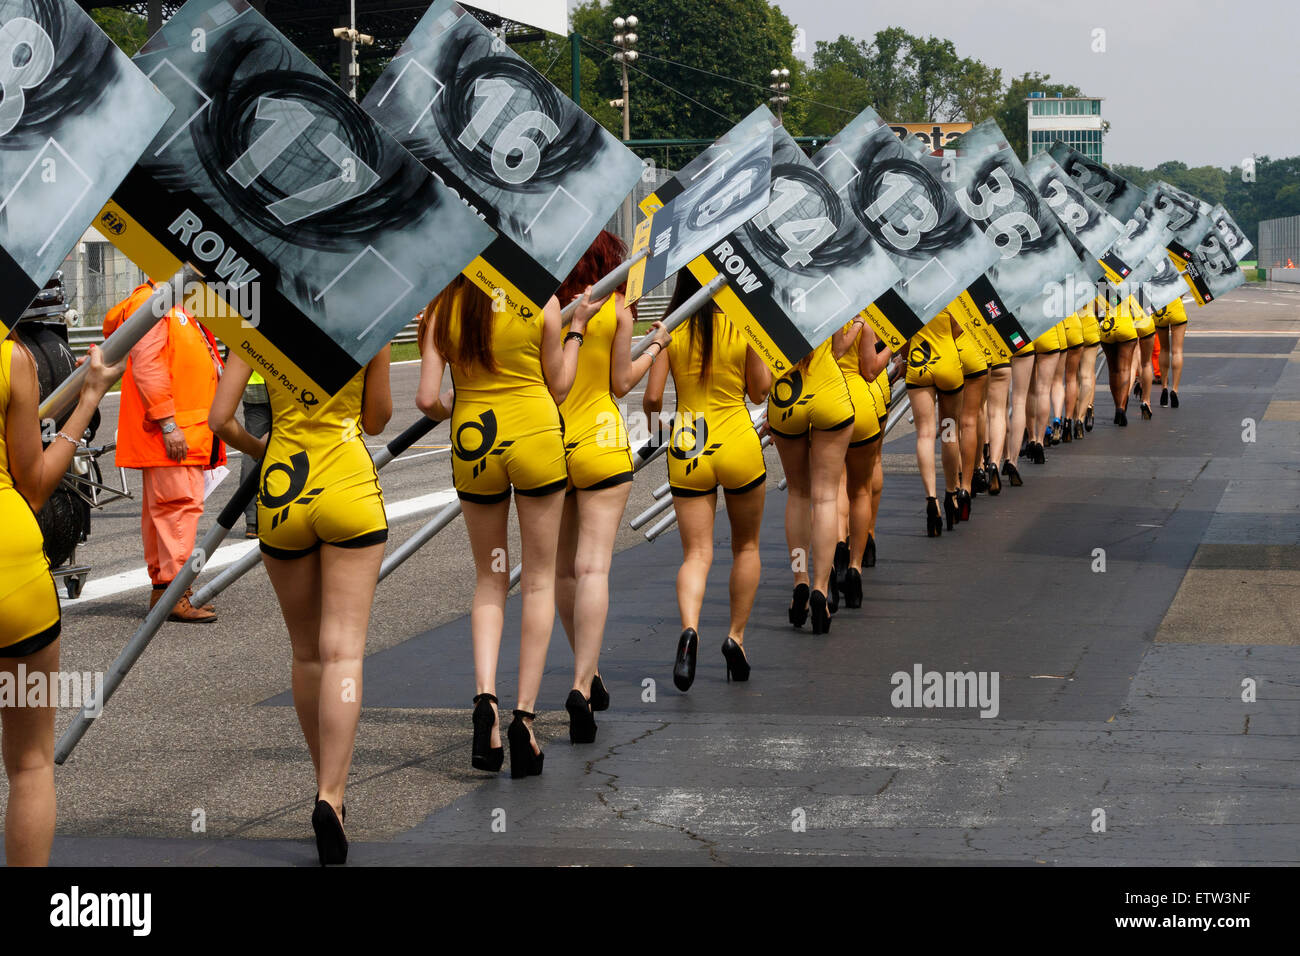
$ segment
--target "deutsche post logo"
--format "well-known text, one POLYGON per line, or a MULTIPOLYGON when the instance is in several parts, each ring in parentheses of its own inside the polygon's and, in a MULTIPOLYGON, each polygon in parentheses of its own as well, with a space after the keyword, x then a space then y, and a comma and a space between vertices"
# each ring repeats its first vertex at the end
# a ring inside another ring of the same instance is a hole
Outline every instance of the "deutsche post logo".
POLYGON ((471 477, 476 477, 487 468, 487 458, 491 455, 501 455, 514 443, 511 439, 497 443, 498 426, 494 412, 488 409, 475 420, 464 422, 457 428, 453 437, 453 452, 456 457, 467 463, 474 462, 471 477))

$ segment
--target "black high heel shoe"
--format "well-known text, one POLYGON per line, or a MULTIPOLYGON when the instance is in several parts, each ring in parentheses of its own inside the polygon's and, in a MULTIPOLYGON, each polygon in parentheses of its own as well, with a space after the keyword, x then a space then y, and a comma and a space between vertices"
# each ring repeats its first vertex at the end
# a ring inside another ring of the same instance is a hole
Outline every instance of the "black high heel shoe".
POLYGON ((802 627, 808 616, 809 585, 805 584, 796 584, 793 590, 792 602, 789 609, 789 621, 796 628, 802 627))
POLYGON ((986 465, 985 470, 988 492, 992 496, 996 496, 1000 494, 1001 488, 1001 482, 998 470, 992 463, 986 465))
POLYGON ((875 567, 877 556, 875 539, 873 535, 869 534, 865 551, 863 563, 864 567, 875 567))
POLYGON ((524 720, 535 720, 535 714, 517 709, 512 711, 514 718, 507 732, 510 747, 511 767, 511 777, 516 779, 543 773, 544 752, 533 750, 532 735, 524 720))
POLYGON ((826 596, 820 591, 812 590, 810 600, 810 611, 812 622, 813 635, 827 634, 830 628, 831 618, 827 606, 826 596))
POLYGON ((1142 389, 1140 381, 1136 381, 1134 386, 1133 395, 1135 397, 1140 397, 1141 395, 1142 389))
POLYGON ((850 555, 849 546, 847 541, 839 541, 836 545, 833 562, 833 569, 842 574, 848 568, 850 555))
POLYGON ((1145 402, 1141 402, 1140 409, 1142 420, 1151 420, 1153 416, 1153 412, 1149 404, 1145 402))
POLYGON ((1169 404, 1169 390, 1166 386, 1161 392, 1159 403, 1161 407, 1167 407, 1169 404))
POLYGON ((596 737, 597 729, 590 700, 582 695, 580 690, 572 689, 565 702, 565 708, 569 715, 569 737, 571 744, 580 744, 593 743, 596 737))
POLYGON ((972 471, 970 487, 970 493, 973 498, 981 493, 987 493, 989 489, 986 471, 983 467, 976 466, 972 471))
POLYGON ((694 682, 696 668, 698 647, 698 635, 695 629, 689 627, 684 629, 679 640, 673 672, 673 680, 676 687, 683 692, 688 691, 694 682))
POLYGON ((863 595, 861 572, 854 568, 849 568, 846 572, 846 577, 844 593, 844 599, 845 607, 852 609, 861 608, 863 595))
POLYGON ((1023 485, 1023 481, 1017 467, 1009 459, 1004 462, 1002 473, 1007 476, 1008 482, 1012 487, 1019 487, 1023 485))
POLYGON ((1090 432, 1094 426, 1094 407, 1090 404, 1086 410, 1085 417, 1083 423, 1084 429, 1090 432))
MULTIPOLYGON (((346 805, 344 804, 341 808, 341 819, 344 824, 346 823, 346 805)), ((319 790, 318 790, 313 800, 313 805, 320 801, 319 790)))
POLYGON ((1031 461, 1035 464, 1044 464, 1046 460, 1044 444, 1040 443, 1034 443, 1031 447, 1031 461))
POLYGON ((1179 401, 1178 392, 1171 390, 1170 395, 1170 406, 1175 409, 1179 408, 1179 401))
POLYGON ((326 801, 317 799, 311 820, 316 839, 319 861, 321 866, 346 864, 348 851, 348 842, 339 819, 332 806, 326 801))
POLYGON ((940 515, 936 497, 927 497, 927 501, 926 524, 928 537, 936 537, 941 536, 943 528, 943 520, 940 515))
POLYGON ((504 761, 504 746, 490 747, 491 732, 497 721, 497 713, 492 705, 497 704, 498 700, 493 694, 484 693, 474 696, 473 726, 474 730, 472 748, 472 768, 494 772, 500 771, 504 761))
POLYGON ((1075 419, 1073 423, 1074 433, 1074 440, 1083 440, 1085 428, 1083 420, 1079 419, 1075 419))
POLYGON ((1068 418, 1062 420, 1060 427, 1060 441, 1066 443, 1072 443, 1074 436, 1074 422, 1068 418))
POLYGON ((722 645, 721 651, 726 661, 727 679, 742 682, 748 681, 751 669, 743 649, 734 639, 728 637, 722 645))
POLYGON ((601 676, 597 673, 593 677, 591 684, 590 701, 592 711, 603 711, 608 709, 610 705, 610 696, 601 676))
POLYGON ((972 496, 970 492, 964 489, 959 489, 956 496, 956 501, 958 512, 958 521, 969 522, 971 515, 971 510, 972 496))
POLYGON ((946 526, 946 530, 952 531, 959 519, 956 498, 957 492, 953 491, 945 491, 944 502, 944 514, 946 526))
POLYGON ((1125 409, 1117 409, 1115 415, 1115 424, 1121 427, 1126 427, 1128 423, 1125 409))

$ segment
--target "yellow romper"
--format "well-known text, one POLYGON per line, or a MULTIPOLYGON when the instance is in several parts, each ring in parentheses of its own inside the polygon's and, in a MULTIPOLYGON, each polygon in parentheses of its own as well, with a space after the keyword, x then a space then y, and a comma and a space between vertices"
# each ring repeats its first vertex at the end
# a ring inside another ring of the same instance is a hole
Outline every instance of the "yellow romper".
POLYGON ((712 354, 706 379, 699 350, 695 346, 697 318, 684 323, 673 332, 667 351, 677 400, 669 446, 668 467, 670 490, 674 496, 692 497, 712 494, 720 484, 726 493, 744 493, 762 484, 767 476, 762 447, 746 404, 745 373, 748 344, 721 311, 714 311, 712 325, 712 354))
POLYGON ((768 400, 768 422, 770 430, 786 438, 799 438, 808 434, 810 430, 833 431, 853 425, 855 418, 855 406, 842 370, 833 353, 833 336, 817 347, 809 357, 774 382, 768 400))
POLYGON ((1034 351, 1039 354, 1050 354, 1061 351, 1066 345, 1062 322, 1050 328, 1033 341, 1034 351))
POLYGON ((0 657, 11 658, 27 656, 45 648, 59 637, 61 627, 60 608, 55 585, 44 550, 44 539, 34 513, 14 485, 10 471, 7 444, 7 418, 12 386, 12 367, 15 341, 0 342, 0 526, 5 530, 0 539, 0 657))
POLYGON ((260 549, 270 557, 285 560, 307 556, 325 543, 339 547, 358 548, 386 542, 388 530, 382 490, 360 426, 366 369, 362 369, 310 418, 298 398, 271 380, 266 383, 273 422, 262 467, 258 511, 260 549))
POLYGON ((1083 324, 1080 313, 1075 313, 1065 319, 1063 325, 1066 341, 1065 347, 1070 350, 1084 345, 1083 324))
POLYGON ((858 345, 861 334, 861 328, 854 336, 847 351, 837 361, 847 383, 854 410, 854 425, 849 447, 863 446, 880 438, 881 427, 876 400, 872 393, 874 382, 868 383, 860 372, 858 358, 858 345))
POLYGON ((1101 299, 1095 299, 1079 313, 1082 326, 1082 338, 1084 346, 1097 346, 1101 340, 1100 326, 1097 313, 1102 303, 1101 299))
MULTIPOLYGON (((508 499, 512 485, 517 495, 542 496, 566 489, 568 482, 561 416, 545 381, 541 363, 542 313, 528 320, 509 312, 491 312, 490 346, 497 368, 494 373, 476 364, 451 366, 455 397, 451 428, 453 477, 458 496, 463 500, 479 503, 494 503, 508 499)), ((449 330, 452 341, 460 341, 459 310, 452 309, 449 330)))
POLYGON ((1108 300, 1104 304, 1104 314, 1099 320, 1100 341, 1105 344, 1112 344, 1130 341, 1139 337, 1135 328, 1128 299, 1117 306, 1112 306, 1108 300))
POLYGON ((953 394, 964 387, 964 377, 957 347, 952 335, 949 313, 945 311, 932 319, 915 335, 908 341, 906 384, 908 388, 934 387, 942 393, 953 394))
POLYGON ((596 490, 632 481, 633 471, 626 425, 610 390, 612 351, 617 324, 615 297, 611 295, 595 316, 588 322, 579 352, 575 379, 569 393, 559 409, 563 425, 564 445, 570 490, 596 490))
POLYGON ((1133 319, 1134 328, 1139 339, 1145 339, 1156 333, 1156 323, 1153 315, 1149 313, 1131 296, 1128 302, 1133 319))
POLYGON ((1164 308, 1155 312, 1153 317, 1156 327, 1172 327, 1188 323, 1188 317, 1181 298, 1170 303, 1164 308))

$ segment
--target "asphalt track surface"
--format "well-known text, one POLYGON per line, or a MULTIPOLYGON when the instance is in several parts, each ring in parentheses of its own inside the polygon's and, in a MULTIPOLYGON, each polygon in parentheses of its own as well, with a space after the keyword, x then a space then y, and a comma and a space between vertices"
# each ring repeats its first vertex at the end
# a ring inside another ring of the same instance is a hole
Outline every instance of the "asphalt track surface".
MULTIPOLYGON (((973 521, 934 541, 923 537, 923 499, 906 423, 888 441, 877 567, 864 573, 865 607, 839 612, 827 637, 791 629, 778 460, 771 452, 762 550, 764 576, 745 643, 755 672, 748 684, 727 684, 719 647, 726 628, 727 527, 720 515, 695 687, 681 695, 670 682, 678 625, 672 584, 681 553, 675 532, 650 543, 624 526, 612 572, 612 605, 601 668, 614 698, 594 745, 570 746, 563 706, 572 659, 557 622, 543 685, 539 737, 547 756, 543 776, 518 781, 469 769, 471 669, 467 612, 473 575, 463 524, 456 522, 379 587, 368 644, 363 711, 348 793, 350 864, 1103 864, 1295 863, 1300 857, 1297 737, 1300 725, 1300 290, 1252 285, 1191 316, 1180 407, 1116 428, 1103 374, 1096 397, 1097 428, 1080 443, 1050 449, 1045 466, 1021 465, 1026 485, 975 499, 973 521), (891 674, 922 670, 998 672, 998 715, 981 719, 976 709, 893 707, 891 674), (1105 550, 1105 573, 1094 572, 1095 549, 1105 550)), ((288 637, 260 567, 219 598, 216 625, 166 625, 57 777, 60 804, 53 863, 63 865, 316 865, 309 820, 314 780, 289 699, 288 637)), ((63 669, 104 671, 145 613, 136 501, 106 507, 79 557, 96 568, 84 598, 64 606, 63 669)), ((425 520, 451 487, 444 426, 381 474, 397 544, 425 520)), ((498 692, 508 708, 516 674, 518 598, 510 598, 498 692)), ((414 419, 415 365, 394 368, 395 417, 386 440, 414 419)), ((665 471, 658 461, 636 480, 626 517, 644 509, 665 471)), ((212 493, 212 513, 235 487, 232 479, 212 493)), ((103 434, 111 434, 116 410, 109 402, 103 434)))

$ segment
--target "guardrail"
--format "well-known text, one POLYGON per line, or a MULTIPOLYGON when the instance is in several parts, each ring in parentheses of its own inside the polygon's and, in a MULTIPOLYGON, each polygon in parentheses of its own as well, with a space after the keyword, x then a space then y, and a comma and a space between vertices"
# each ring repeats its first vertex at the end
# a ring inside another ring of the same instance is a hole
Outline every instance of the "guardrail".
MULTIPOLYGON (((86 353, 90 345, 100 345, 103 340, 101 328, 97 326, 69 326, 68 331, 69 345, 75 355, 79 357, 86 353)), ((638 304, 638 316, 640 320, 656 321, 664 316, 670 297, 669 293, 645 297, 638 304)), ((413 320, 394 337, 393 343, 414 344, 416 340, 417 322, 413 320)))

